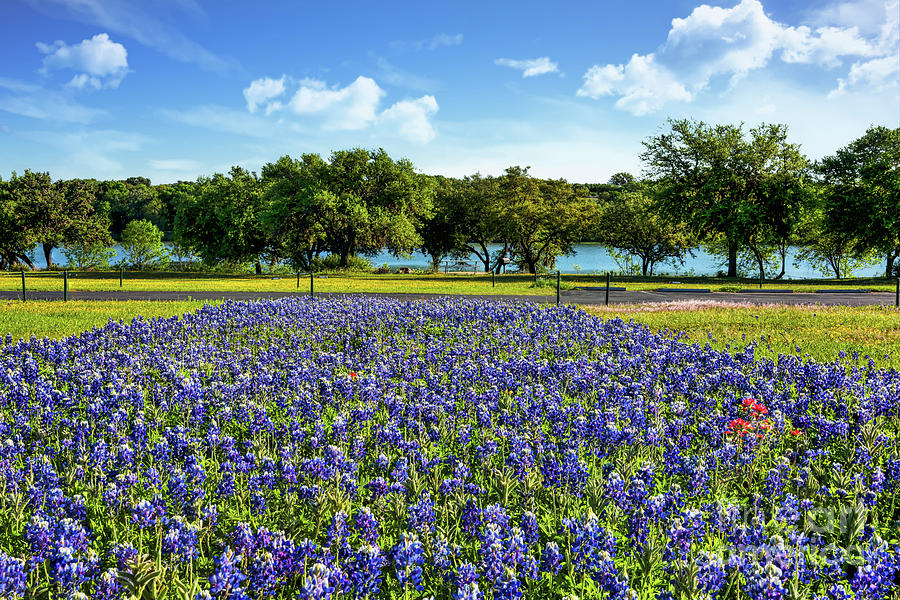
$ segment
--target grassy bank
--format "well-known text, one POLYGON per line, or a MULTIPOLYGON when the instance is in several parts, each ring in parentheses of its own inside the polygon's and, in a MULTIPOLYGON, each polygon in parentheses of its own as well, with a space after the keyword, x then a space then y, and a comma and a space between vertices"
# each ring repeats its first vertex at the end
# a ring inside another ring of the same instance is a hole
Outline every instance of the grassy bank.
POLYGON ((28 338, 32 335, 39 337, 61 338, 104 325, 111 319, 129 321, 139 315, 147 319, 155 317, 168 317, 192 311, 205 304, 200 301, 180 301, 176 302, 138 301, 125 302, 111 301, 73 302, 66 303, 43 301, 27 302, 0 302, 0 339, 10 333, 13 338, 28 338))
MULTIPOLYGON (((494 278, 485 274, 361 274, 334 273, 315 276, 314 287, 317 292, 373 293, 494 294, 518 294, 547 295, 555 285, 555 275, 543 280, 544 285, 535 286, 533 276, 526 274, 499 275, 494 278)), ((90 273, 71 273, 68 282, 70 291, 99 291, 114 292, 120 290, 138 291, 213 292, 221 291, 284 292, 309 291, 309 276, 301 276, 298 288, 296 275, 262 276, 185 273, 125 273, 121 286, 117 272, 90 273)), ((653 290, 661 288, 707 288, 715 292, 735 292, 744 289, 759 289, 758 280, 705 277, 656 278, 618 277, 612 279, 612 285, 626 287, 630 290, 653 290)), ((895 281, 887 279, 859 278, 861 279, 784 281, 765 283, 765 289, 791 289, 797 292, 813 292, 819 289, 845 288, 889 292, 894 291, 895 281)), ((57 272, 26 272, 26 288, 31 291, 63 291, 63 277, 57 272)), ((579 286, 601 287, 605 285, 605 275, 562 275, 563 289, 579 286)), ((20 273, 2 273, 0 277, 0 291, 20 291, 22 285, 20 273)))
POLYGON ((900 314, 892 307, 875 306, 859 307, 817 307, 813 308, 778 306, 753 307, 715 304, 708 302, 671 302, 633 306, 587 307, 588 311, 604 318, 620 318, 645 324, 654 331, 679 330, 686 334, 686 341, 710 345, 716 349, 740 349, 750 342, 756 342, 756 357, 774 358, 781 354, 793 354, 824 362, 836 360, 842 352, 852 361, 855 350, 863 367, 870 357, 880 367, 900 369, 900 314))

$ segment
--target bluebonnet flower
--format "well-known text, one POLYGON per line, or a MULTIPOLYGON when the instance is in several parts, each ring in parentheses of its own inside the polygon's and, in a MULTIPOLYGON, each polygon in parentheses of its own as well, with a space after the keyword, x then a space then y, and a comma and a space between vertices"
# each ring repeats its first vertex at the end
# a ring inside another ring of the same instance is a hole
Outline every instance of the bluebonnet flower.
POLYGON ((379 534, 379 526, 378 522, 368 507, 362 507, 355 513, 354 526, 360 537, 369 544, 373 544, 378 540, 379 534))
POLYGON ((110 568, 101 573, 97 581, 93 595, 94 600, 118 600, 121 595, 121 587, 118 581, 118 570, 115 568, 110 568))
POLYGON ((521 525, 525 538, 526 544, 530 546, 536 544, 538 541, 538 534, 539 536, 537 517, 532 511, 525 511, 521 518, 521 525))
POLYGON ((404 532, 400 541, 392 550, 393 561, 397 578, 402 588, 410 584, 417 590, 421 591, 423 587, 422 582, 422 565, 424 561, 424 550, 415 533, 408 533, 404 532))
POLYGON ((332 574, 330 569, 325 565, 321 563, 315 563, 304 578, 298 593, 298 597, 303 600, 329 600, 334 592, 335 587, 330 580, 332 574))
POLYGON ((501 577, 496 581, 494 591, 493 597, 498 600, 517 600, 522 597, 521 585, 516 576, 515 572, 511 569, 507 568, 501 577))
POLYGON ((217 596, 223 595, 228 598, 230 594, 243 589, 241 585, 246 579, 246 577, 239 568, 240 556, 229 547, 215 560, 216 569, 209 579, 210 583, 210 592, 217 596))
POLYGON ((551 541, 546 544, 542 554, 541 570, 554 575, 558 574, 562 567, 563 561, 562 555, 556 542, 551 541))
POLYGON ((428 493, 424 493, 417 503, 413 504, 408 507, 408 525, 410 529, 424 531, 433 531, 436 518, 436 514, 434 508, 434 502, 428 493))
POLYGON ((356 552, 352 560, 346 567, 353 595, 357 598, 377 597, 383 576, 383 569, 387 563, 378 546, 372 545, 366 545, 356 552))
POLYGON ((26 576, 25 561, 0 552, 0 598, 18 598, 23 596, 25 592, 26 576))

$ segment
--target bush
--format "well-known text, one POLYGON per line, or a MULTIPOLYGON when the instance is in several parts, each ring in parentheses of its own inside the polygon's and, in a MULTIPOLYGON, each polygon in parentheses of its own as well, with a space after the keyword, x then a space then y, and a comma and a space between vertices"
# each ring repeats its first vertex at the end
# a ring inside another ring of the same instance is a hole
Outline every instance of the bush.
POLYGON ((109 261, 115 256, 115 250, 105 244, 100 243, 86 244, 75 243, 64 247, 63 252, 70 268, 72 267, 80 269, 106 269, 110 267, 109 261))
POLYGON ((162 242, 162 232, 149 220, 142 219, 129 221, 122 233, 121 245, 131 266, 138 269, 153 268, 160 268, 168 265, 169 259, 168 253, 162 242))
POLYGON ((346 267, 339 267, 340 259, 340 255, 330 254, 316 263, 316 270, 322 270, 333 271, 337 270, 348 271, 368 272, 372 271, 373 267, 370 261, 363 257, 352 255, 348 258, 348 263, 346 267))

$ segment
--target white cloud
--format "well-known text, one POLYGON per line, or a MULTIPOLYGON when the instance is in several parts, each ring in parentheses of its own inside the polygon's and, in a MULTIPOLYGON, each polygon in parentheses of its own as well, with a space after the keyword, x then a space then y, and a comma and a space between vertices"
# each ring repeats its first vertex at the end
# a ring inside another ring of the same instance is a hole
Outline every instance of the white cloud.
POLYGON ((390 45, 394 48, 402 50, 434 50, 443 47, 450 47, 462 44, 464 37, 462 33, 452 34, 441 33, 435 35, 429 39, 410 41, 406 41, 400 40, 391 42, 390 45))
POLYGON ((453 46, 460 45, 463 40, 463 34, 459 33, 454 35, 444 34, 438 34, 433 37, 428 44, 429 49, 435 49, 444 46, 453 46))
POLYGON ((88 86, 98 89, 105 87, 117 87, 128 72, 127 51, 123 45, 112 41, 107 33, 100 33, 71 46, 59 40, 50 44, 36 42, 37 47, 44 55, 42 71, 69 69, 78 72, 68 84, 73 87, 80 88, 88 86))
POLYGON ((105 111, 88 107, 72 101, 58 92, 45 89, 38 85, 11 79, 0 77, 0 110, 36 119, 81 123, 88 123, 105 113, 105 111))
POLYGON ((289 108, 298 115, 313 115, 322 118, 324 129, 339 130, 363 129, 375 122, 377 115, 377 106, 385 93, 372 78, 359 76, 355 81, 343 88, 327 88, 325 82, 312 79, 303 80, 299 89, 288 104, 289 108))
POLYGON ((133 0, 28 0, 32 7, 43 12, 56 19, 67 14, 79 21, 99 26, 112 32, 129 37, 146 46, 153 48, 175 60, 195 64, 206 70, 222 73, 235 69, 235 64, 233 60, 220 57, 195 42, 167 23, 155 17, 142 6, 146 4, 163 9, 170 5, 194 18, 202 12, 196 3, 189 0, 161 0, 151 3, 137 2, 133 0))
POLYGON ((897 87, 897 82, 900 77, 900 62, 895 56, 888 56, 868 61, 855 63, 851 68, 847 77, 838 79, 838 87, 830 92, 829 97, 834 97, 854 89, 869 89, 877 91, 882 91, 890 87, 897 87))
POLYGON ((251 82, 249 86, 242 91, 247 104, 248 109, 251 113, 255 112, 257 106, 266 105, 266 112, 268 113, 281 107, 279 102, 269 102, 285 93, 285 78, 284 74, 280 79, 274 79, 266 77, 257 79, 251 82))
POLYGON ((885 85, 884 79, 876 81, 879 76, 890 78, 894 75, 882 64, 882 58, 900 62, 900 53, 898 49, 897 0, 882 0, 879 5, 884 12, 883 25, 875 32, 867 24, 865 35, 857 25, 848 24, 848 19, 860 11, 837 7, 832 12, 841 16, 841 23, 818 22, 814 29, 806 25, 788 26, 769 18, 759 0, 742 0, 730 9, 700 4, 686 17, 673 19, 666 41, 657 52, 645 55, 634 54, 627 65, 593 65, 584 76, 585 82, 577 95, 584 96, 619 95, 616 106, 638 115, 656 111, 671 101, 691 101, 719 77, 727 77, 732 87, 749 73, 764 68, 776 57, 785 63, 811 64, 830 69, 839 68, 848 57, 857 60, 846 80, 840 79, 839 90, 857 84, 885 85), (860 58, 876 60, 859 63, 860 58))
POLYGON ((418 99, 401 101, 394 104, 383 112, 379 118, 379 123, 386 123, 394 127, 401 137, 417 143, 426 143, 434 139, 436 133, 429 119, 434 114, 438 111, 438 105, 436 99, 430 95, 425 95, 418 99))
POLYGON ((657 64, 653 54, 645 56, 634 54, 626 65, 618 65, 594 66, 585 74, 583 86, 578 90, 577 95, 595 98, 607 95, 615 95, 620 96, 615 105, 638 116, 657 111, 667 102, 678 101, 690 102, 693 96, 669 71, 657 64))
POLYGON ((519 60, 503 58, 499 58, 494 61, 496 65, 508 67, 522 71, 522 77, 528 77, 535 76, 549 73, 558 72, 558 64, 551 61, 549 57, 538 57, 540 58, 519 60))

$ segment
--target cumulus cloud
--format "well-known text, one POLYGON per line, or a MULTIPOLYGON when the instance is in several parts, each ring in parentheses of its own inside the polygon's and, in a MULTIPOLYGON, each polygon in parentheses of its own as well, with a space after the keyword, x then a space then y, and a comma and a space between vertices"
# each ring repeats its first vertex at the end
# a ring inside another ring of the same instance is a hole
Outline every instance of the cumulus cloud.
POLYGON ((349 130, 362 129, 375 122, 377 115, 377 106, 385 93, 373 79, 359 75, 355 81, 343 88, 328 88, 323 80, 307 79, 302 81, 300 87, 289 103, 289 108, 299 115, 315 115, 323 118, 323 128, 335 130, 349 130))
POLYGON ((127 36, 176 60, 196 64, 206 70, 224 73, 234 70, 237 66, 233 60, 219 57, 187 37, 165 20, 155 17, 153 13, 160 9, 172 8, 194 19, 203 12, 193 0, 158 0, 154 2, 138 2, 134 0, 28 0, 32 7, 54 18, 67 15, 81 22, 100 27, 117 34, 127 36))
POLYGON ((523 77, 530 77, 549 73, 558 72, 558 64, 551 61, 549 57, 538 57, 540 58, 519 60, 504 58, 499 58, 494 61, 496 65, 509 67, 514 69, 521 70, 523 77))
POLYGON ((92 87, 98 89, 105 87, 117 87, 128 72, 127 51, 123 45, 112 41, 106 33, 100 33, 77 44, 69 45, 59 39, 50 44, 36 42, 37 49, 44 54, 42 71, 46 73, 52 70, 68 69, 78 72, 68 84, 76 88, 92 87))
POLYGON ((379 121, 393 126, 401 137, 417 143, 427 143, 435 137, 436 133, 429 119, 439 109, 435 96, 425 95, 415 100, 406 100, 395 103, 381 114, 379 121))
POLYGON ((882 91, 889 87, 893 82, 894 86, 900 76, 900 62, 894 55, 853 64, 847 77, 838 79, 838 87, 830 92, 829 97, 834 97, 851 90, 861 88, 882 91))
POLYGON ((879 86, 892 77, 896 84, 896 72, 887 68, 891 59, 895 66, 899 61, 897 16, 898 0, 881 0, 885 23, 876 31, 847 23, 848 16, 858 13, 848 9, 832 11, 841 15, 842 22, 792 26, 780 23, 767 16, 760 0, 742 0, 731 8, 700 5, 686 17, 673 19, 666 41, 657 52, 645 55, 635 54, 627 64, 594 65, 586 73, 578 95, 596 98, 605 95, 618 95, 617 107, 638 115, 655 112, 671 101, 692 101, 717 78, 726 78, 733 85, 752 71, 766 67, 772 61, 818 65, 825 69, 837 69, 848 59, 856 60, 847 77, 839 79, 838 90, 865 85, 879 86))
POLYGON ((656 62, 653 54, 643 56, 635 54, 626 65, 593 66, 584 77, 585 81, 582 87, 578 90, 577 95, 595 98, 608 95, 615 95, 619 96, 615 106, 638 115, 654 112, 668 102, 675 101, 692 101, 692 95, 674 75, 656 62))
POLYGON ((254 80, 248 87, 243 90, 243 94, 247 104, 248 109, 251 113, 255 112, 258 106, 265 105, 267 114, 273 110, 276 110, 281 107, 280 102, 270 102, 285 93, 285 77, 284 75, 279 79, 274 79, 266 77, 254 80))
POLYGON ((394 135, 416 143, 427 143, 437 135, 431 120, 439 108, 434 95, 424 95, 416 99, 403 99, 382 110, 382 101, 387 94, 372 78, 360 76, 346 86, 330 85, 326 81, 310 78, 297 81, 284 74, 280 79, 264 77, 254 80, 243 91, 249 113, 257 113, 264 107, 266 116, 278 111, 277 121, 243 113, 247 119, 231 114, 223 121, 222 115, 210 116, 210 110, 196 110, 189 113, 169 114, 173 118, 184 122, 244 133, 258 137, 266 137, 275 129, 288 129, 298 132, 311 133, 317 130, 326 132, 376 130, 379 135, 394 135), (276 99, 288 92, 289 87, 297 86, 285 103, 276 99), (247 123, 250 118, 257 120, 252 126, 247 123))

